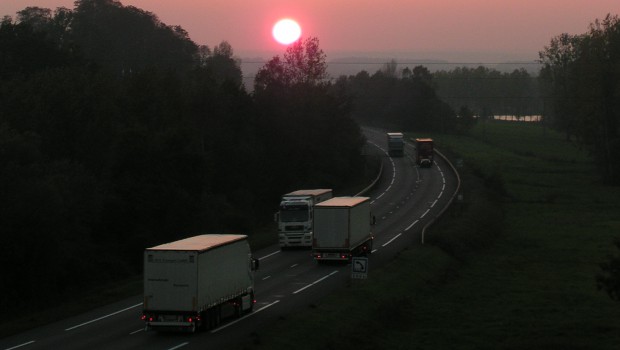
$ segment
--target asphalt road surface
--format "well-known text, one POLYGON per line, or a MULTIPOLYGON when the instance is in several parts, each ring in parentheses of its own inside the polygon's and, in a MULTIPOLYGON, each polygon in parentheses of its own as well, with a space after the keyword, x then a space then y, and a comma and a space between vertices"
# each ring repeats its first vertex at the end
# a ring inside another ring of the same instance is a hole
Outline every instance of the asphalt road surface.
MULTIPOLYGON (((351 277, 351 266, 343 264, 317 264, 312 257, 309 250, 294 250, 280 251, 278 245, 254 252, 254 256, 260 259, 260 269, 255 276, 255 290, 257 302, 253 312, 240 318, 226 317, 220 327, 210 331, 191 334, 144 332, 144 323, 140 319, 142 307, 142 295, 137 296, 79 315, 0 340, 0 349, 142 349, 159 350, 212 348, 219 349, 230 348, 249 339, 273 322, 295 312, 310 307, 331 292, 346 285, 351 277)), ((405 158, 392 158, 387 156, 387 141, 383 130, 363 129, 369 142, 365 152, 380 154, 383 162, 383 171, 376 185, 364 195, 371 197, 371 210, 376 219, 373 231, 375 238, 368 264, 368 278, 372 280, 373 270, 389 261, 400 251, 413 244, 421 244, 423 227, 436 218, 453 197, 457 189, 457 177, 448 163, 441 157, 435 156, 435 164, 429 168, 418 168, 411 157, 414 151, 412 144, 407 144, 405 158)))

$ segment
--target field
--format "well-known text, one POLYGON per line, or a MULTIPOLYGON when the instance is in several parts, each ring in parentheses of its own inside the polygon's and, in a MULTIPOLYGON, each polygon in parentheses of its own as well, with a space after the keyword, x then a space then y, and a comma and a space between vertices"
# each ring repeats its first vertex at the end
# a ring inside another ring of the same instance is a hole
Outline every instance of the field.
POLYGON ((243 347, 248 349, 487 349, 617 349, 620 342, 620 303, 612 300, 596 287, 596 276, 600 271, 599 265, 611 254, 620 254, 612 244, 614 237, 620 237, 620 188, 603 186, 587 154, 558 133, 533 123, 488 122, 476 126, 469 136, 437 135, 411 135, 434 137, 438 147, 454 161, 461 159, 464 203, 453 207, 429 233, 427 246, 414 246, 400 254, 396 260, 379 270, 371 271, 368 280, 354 282, 347 288, 300 313, 283 318, 267 330, 258 334, 243 347))

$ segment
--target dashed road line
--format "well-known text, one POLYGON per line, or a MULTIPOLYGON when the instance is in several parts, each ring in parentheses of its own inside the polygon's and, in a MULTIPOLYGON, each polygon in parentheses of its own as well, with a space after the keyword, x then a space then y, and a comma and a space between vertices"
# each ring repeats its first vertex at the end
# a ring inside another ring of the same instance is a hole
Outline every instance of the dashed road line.
POLYGON ((218 328, 211 331, 210 333, 215 333, 226 328, 235 324, 262 311, 280 302, 280 300, 275 300, 275 301, 269 304, 268 304, 261 308, 255 311, 240 318, 230 322, 218 328))
POLYGON ((391 243, 395 240, 402 235, 402 232, 398 234, 390 240, 384 244, 382 246, 384 247, 391 243))
POLYGON ((35 340, 34 340, 18 345, 14 346, 10 348, 4 349, 6 350, 10 350, 17 349, 21 347, 29 345, 35 342, 35 340))
POLYGON ((296 294, 318 283, 339 272, 336 270, 331 273, 317 280, 302 288, 292 293, 295 294, 296 294))
POLYGON ((415 221, 404 230, 407 231, 413 227, 413 226, 419 222, 419 220, 417 220, 415 221))
POLYGON ((85 322, 81 324, 70 327, 66 329, 65 330, 65 331, 69 331, 89 324, 96 322, 101 320, 129 310, 143 305, 143 303, 139 303, 139 304, 134 305, 118 311, 109 314, 89 321, 85 322))

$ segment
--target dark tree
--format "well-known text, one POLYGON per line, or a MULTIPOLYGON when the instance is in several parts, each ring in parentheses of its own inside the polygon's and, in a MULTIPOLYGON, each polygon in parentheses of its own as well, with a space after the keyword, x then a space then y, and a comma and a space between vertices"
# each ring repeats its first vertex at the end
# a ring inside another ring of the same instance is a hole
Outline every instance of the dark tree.
POLYGON ((154 67, 179 71, 183 72, 191 69, 194 65, 198 47, 189 37, 187 32, 179 26, 171 26, 163 24, 154 14, 131 6, 123 6, 120 2, 113 0, 76 0, 71 29, 71 38, 81 49, 86 58, 93 61, 117 74, 126 74, 147 68, 154 67))
POLYGON ((620 20, 618 16, 607 15, 605 19, 596 21, 591 25, 588 33, 578 36, 563 34, 551 40, 551 44, 540 53, 541 62, 545 65, 540 77, 551 95, 554 126, 563 129, 568 135, 576 135, 579 140, 591 149, 605 181, 614 184, 620 183, 620 103, 618 97, 620 93, 620 74, 617 68, 620 63, 620 20))
MULTIPOLYGON (((613 256, 610 256, 608 261, 600 264, 600 267, 603 272, 596 277, 599 290, 605 290, 610 297, 616 301, 620 301, 620 255, 613 256)), ((615 239, 614 245, 620 250, 620 239, 615 239)))
POLYGON ((328 76, 327 71, 326 56, 319 46, 318 38, 311 37, 305 40, 301 39, 298 40, 287 48, 282 60, 278 55, 274 57, 263 66, 258 72, 255 79, 254 89, 259 93, 271 87, 285 87, 302 84, 305 84, 313 86, 322 84, 328 76))

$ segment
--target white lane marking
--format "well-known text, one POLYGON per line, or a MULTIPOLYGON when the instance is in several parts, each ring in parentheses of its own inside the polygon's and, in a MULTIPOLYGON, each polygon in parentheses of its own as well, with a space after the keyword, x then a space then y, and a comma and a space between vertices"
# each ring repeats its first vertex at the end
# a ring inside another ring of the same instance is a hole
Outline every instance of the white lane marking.
POLYGON ((442 193, 445 189, 445 184, 443 184, 442 187, 442 193))
POLYGON ((394 237, 390 240, 384 244, 382 246, 384 247, 391 243, 395 240, 400 236, 403 234, 401 233, 400 233, 394 237))
POLYGON ((437 198, 438 198, 438 199, 442 197, 443 193, 443 191, 441 191, 437 198))
POLYGON ((272 277, 271 275, 267 276, 266 276, 262 278, 263 281, 268 279, 272 277))
POLYGON ((294 264, 290 266, 290 268, 294 268, 294 267, 298 266, 298 264, 294 264))
POLYGON ((318 283, 333 275, 339 271, 337 269, 329 274, 317 280, 302 288, 292 293, 295 294, 296 294, 318 283))
POLYGON ((276 251, 272 253, 267 255, 257 259, 262 260, 272 256, 281 252, 280 251, 279 249, 278 251, 276 251))
POLYGON ((429 213, 430 209, 427 209, 421 216, 420 218, 423 218, 429 213))
POLYGON ((435 206, 437 202, 437 200, 435 200, 430 206, 431 208, 435 206))
POLYGON ((143 305, 143 303, 139 303, 139 304, 134 305, 118 311, 112 313, 98 318, 93 320, 88 321, 78 325, 67 328, 65 331, 69 331, 83 326, 91 323, 96 322, 101 320, 129 310, 143 305))
POLYGON ((374 249, 370 252, 372 253, 375 253, 378 249, 374 249))
POLYGON ((183 343, 182 343, 178 345, 168 349, 169 350, 175 350, 185 346, 189 344, 189 342, 185 342, 183 343))
POLYGON ((417 220, 415 221, 404 230, 407 231, 413 227, 413 226, 419 222, 419 220, 417 220))
POLYGON ((130 333, 129 334, 131 335, 144 331, 144 328, 137 330, 130 333))
POLYGON ((235 324, 262 311, 280 302, 280 300, 277 300, 255 311, 240 318, 230 322, 218 328, 211 331, 210 333, 215 333, 226 328, 235 324))
POLYGON ((4 349, 7 350, 11 350, 19 348, 25 346, 29 345, 35 342, 34 340, 28 342, 15 346, 14 346, 10 348, 4 349))

